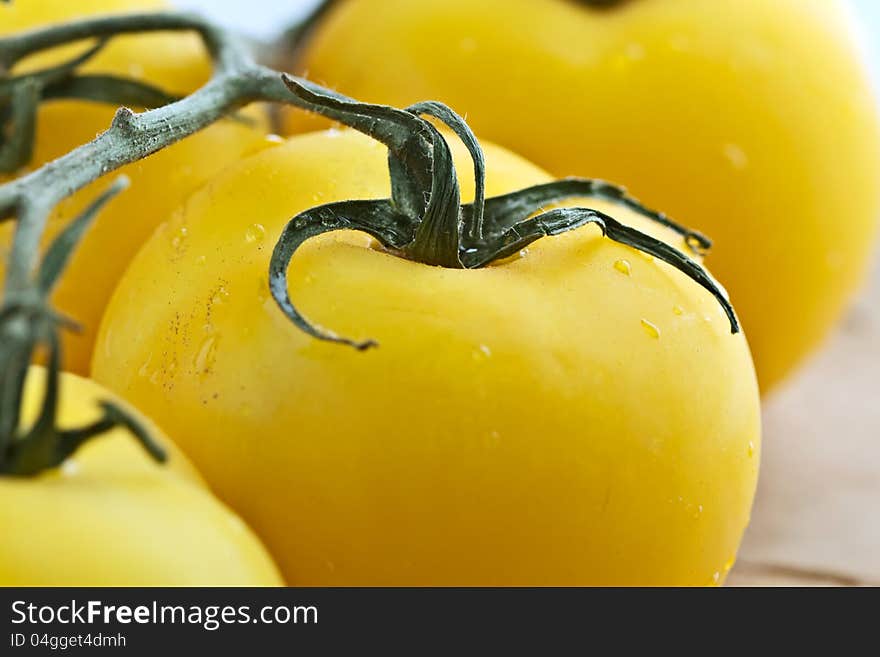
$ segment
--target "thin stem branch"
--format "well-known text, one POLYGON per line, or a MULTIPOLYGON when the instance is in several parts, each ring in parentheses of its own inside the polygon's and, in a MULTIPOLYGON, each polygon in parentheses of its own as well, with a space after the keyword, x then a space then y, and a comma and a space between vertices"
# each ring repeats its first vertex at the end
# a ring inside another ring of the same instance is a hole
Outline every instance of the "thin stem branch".
MULTIPOLYGON (((53 355, 46 394, 48 399, 57 394, 59 361, 57 332, 64 322, 52 311, 39 283, 46 276, 35 276, 40 244, 48 219, 57 204, 99 178, 161 150, 205 128, 246 105, 258 101, 289 103, 347 123, 350 118, 347 106, 354 101, 303 80, 282 79, 282 73, 257 64, 239 37, 194 15, 170 12, 155 14, 130 14, 92 18, 0 38, 0 82, 6 80, 15 98, 16 86, 36 83, 31 75, 17 81, 8 74, 21 59, 39 51, 74 42, 92 39, 100 44, 119 35, 157 31, 192 31, 200 35, 215 66, 210 81, 189 96, 151 110, 137 112, 124 107, 118 110, 109 128, 98 137, 55 160, 0 187, 0 221, 18 219, 6 269, 6 281, 0 318, 0 474, 32 474, 58 463, 43 457, 61 448, 67 434, 56 426, 55 407, 46 407, 38 421, 39 432, 19 436, 18 411, 23 386, 32 355, 39 347, 48 347, 53 355), (28 466, 19 468, 14 454, 38 444, 56 446, 28 466), (310 93, 338 101, 339 107, 320 106, 311 101, 310 93)), ((132 427, 134 421, 119 410, 117 421, 132 427)), ((84 441, 93 433, 82 433, 84 441)))
MULTIPOLYGON (((282 81, 280 73, 256 63, 236 35, 189 14, 129 14, 64 24, 0 39, 0 62, 11 68, 20 58, 44 48, 57 46, 73 40, 108 37, 125 33, 150 31, 193 30, 201 35, 215 62, 214 75, 204 86, 187 97, 159 108, 138 113, 126 108, 118 111, 109 129, 94 140, 81 146, 51 163, 0 188, 0 218, 18 217, 17 227, 7 269, 6 294, 8 299, 29 288, 40 239, 52 207, 95 180, 126 165, 143 159, 203 129, 237 109, 256 101, 291 103, 305 109, 316 109, 315 105, 294 95, 282 81)), ((307 89, 317 88, 305 80, 298 80, 307 89)), ((339 100, 350 100, 339 94, 339 100)))

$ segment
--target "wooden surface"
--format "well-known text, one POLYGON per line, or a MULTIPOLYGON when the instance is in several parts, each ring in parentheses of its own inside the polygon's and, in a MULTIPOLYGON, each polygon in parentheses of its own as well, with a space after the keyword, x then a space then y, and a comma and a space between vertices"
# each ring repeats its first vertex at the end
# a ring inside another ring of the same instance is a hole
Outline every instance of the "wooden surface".
POLYGON ((728 581, 730 585, 880 585, 880 267, 876 267, 873 277, 841 327, 821 351, 781 390, 771 396, 765 405, 763 455, 758 495, 750 527, 737 564, 728 581))

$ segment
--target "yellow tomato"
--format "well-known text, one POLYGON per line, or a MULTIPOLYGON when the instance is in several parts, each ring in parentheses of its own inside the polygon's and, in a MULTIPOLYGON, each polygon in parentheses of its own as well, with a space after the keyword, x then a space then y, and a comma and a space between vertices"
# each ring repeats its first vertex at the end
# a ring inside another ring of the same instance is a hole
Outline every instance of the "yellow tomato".
MULTIPOLYGON (((343 199, 385 197, 390 193, 385 147, 357 133, 331 131, 304 135, 244 160, 194 195, 145 246, 123 278, 105 315, 92 368, 97 379, 139 405, 174 433, 216 491, 258 530, 293 585, 707 584, 724 581, 747 523, 757 477, 760 432, 757 384, 744 337, 731 334, 727 318, 710 294, 665 264, 604 239, 591 227, 537 242, 519 256, 476 270, 445 269, 412 262, 383 251, 362 233, 346 232, 309 241, 291 264, 291 296, 307 316, 349 338, 376 338, 381 346, 366 352, 317 341, 289 323, 268 293, 267 276, 271 249, 290 217, 315 205, 343 199)), ((549 180, 547 173, 504 150, 487 145, 489 193, 495 195, 549 180)), ((594 203, 632 225, 683 246, 679 237, 616 206, 594 203)), ((474 194, 466 152, 454 146, 465 198, 474 194)))
MULTIPOLYGON (((254 126, 228 119, 150 158, 125 167, 122 171, 132 179, 132 186, 104 209, 78 248, 52 299, 56 308, 83 324, 82 334, 65 334, 65 368, 80 374, 87 372, 97 328, 116 281, 134 254, 159 223, 195 189, 232 162, 264 145, 265 133, 262 117, 253 113, 254 126)), ((191 93, 207 79, 211 65, 197 36, 165 33, 115 39, 82 70, 92 73, 110 73, 136 78, 174 94, 191 93)), ((89 141, 108 128, 117 108, 89 102, 64 100, 44 103, 39 110, 35 152, 28 169, 36 168, 89 141)), ((0 3, 0 35, 93 14, 163 8, 167 4, 156 0, 95 0, 71 2, 67 0, 18 0, 10 5, 0 3)), ((113 176, 85 188, 57 210, 48 228, 45 245, 107 187, 113 176)), ((0 286, 5 275, 5 253, 11 243, 14 225, 8 222, 0 226, 0 286)), ((54 51, 23 62, 25 71, 64 58, 54 51)), ((83 45, 62 49, 66 58, 83 50, 83 45)))
MULTIPOLYGON (((115 429, 82 448, 61 467, 30 478, 0 477, 0 525, 5 535, 0 545, 0 586, 129 586, 282 585, 277 569, 260 542, 243 522, 210 494, 191 465, 154 426, 141 419, 171 454, 168 465, 155 464, 124 429, 115 429)), ((59 423, 64 430, 88 425, 99 418, 98 402, 109 398, 117 404, 122 404, 94 382, 69 374, 62 374, 59 423)), ((30 423, 37 417, 47 374, 41 367, 32 367, 25 388, 23 418, 30 423)))
MULTIPOLYGON (((314 80, 362 100, 402 106, 427 98, 442 100, 464 115, 476 132, 535 161, 557 175, 594 176, 626 184, 635 195, 716 239, 717 246, 707 263, 729 289, 747 330, 763 391, 780 381, 830 331, 865 272, 880 211, 880 139, 875 102, 845 5, 837 0, 631 0, 600 10, 585 0, 339 0, 318 27, 297 67, 314 80)), ((314 118, 290 116, 289 131, 316 127, 314 118)))

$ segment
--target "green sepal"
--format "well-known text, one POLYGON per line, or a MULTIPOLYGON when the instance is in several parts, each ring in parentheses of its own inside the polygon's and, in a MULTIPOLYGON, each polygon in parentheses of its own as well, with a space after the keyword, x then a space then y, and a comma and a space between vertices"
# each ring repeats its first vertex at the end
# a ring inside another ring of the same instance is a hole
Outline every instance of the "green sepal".
POLYGON ((43 99, 75 99, 115 106, 123 106, 143 108, 157 108, 178 101, 181 97, 169 94, 155 86, 131 79, 109 75, 74 75, 46 86, 43 92, 43 99))
POLYGON ((294 306, 289 295, 288 271, 293 254, 307 240, 335 230, 358 230, 371 235, 388 248, 400 250, 414 239, 413 223, 406 215, 396 212, 390 200, 366 200, 362 201, 347 201, 320 206, 299 214, 288 223, 274 249, 270 261, 269 284, 272 295, 281 310, 299 329, 320 340, 348 345, 362 351, 379 345, 372 339, 358 341, 343 337, 310 323, 294 306))
POLYGON ((75 249, 98 214, 112 199, 129 186, 129 181, 127 177, 121 176, 84 211, 64 228, 56 237, 47 250, 40 267, 38 274, 38 288, 43 297, 48 297, 67 265, 75 249))

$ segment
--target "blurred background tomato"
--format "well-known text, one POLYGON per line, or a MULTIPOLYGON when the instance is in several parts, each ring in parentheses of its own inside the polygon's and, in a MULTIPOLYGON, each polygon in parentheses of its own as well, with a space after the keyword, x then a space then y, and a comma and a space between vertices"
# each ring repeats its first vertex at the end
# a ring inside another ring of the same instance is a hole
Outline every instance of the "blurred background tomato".
MULTIPOLYGON (((174 3, 182 8, 199 10, 255 37, 270 37, 276 35, 298 18, 305 14, 318 3, 314 0, 250 0, 246 3, 239 0, 179 0, 174 3)), ((880 35, 880 4, 875 0, 850 0, 861 22, 871 36, 880 35)), ((874 41, 870 46, 875 52, 875 59, 880 56, 880 49, 874 41)))

